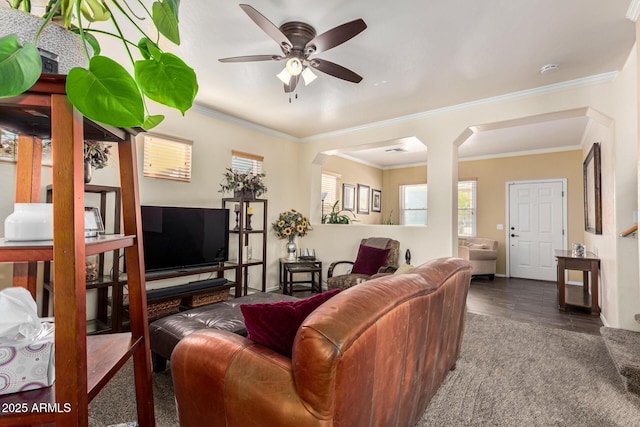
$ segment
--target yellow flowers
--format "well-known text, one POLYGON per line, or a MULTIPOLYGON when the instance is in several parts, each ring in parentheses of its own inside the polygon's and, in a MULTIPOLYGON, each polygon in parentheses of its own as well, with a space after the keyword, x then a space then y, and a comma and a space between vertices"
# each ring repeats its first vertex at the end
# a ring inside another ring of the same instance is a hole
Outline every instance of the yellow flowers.
POLYGON ((292 208, 291 210, 280 213, 277 221, 272 224, 277 238, 282 239, 298 236, 302 237, 306 235, 312 228, 307 217, 306 217, 292 208))

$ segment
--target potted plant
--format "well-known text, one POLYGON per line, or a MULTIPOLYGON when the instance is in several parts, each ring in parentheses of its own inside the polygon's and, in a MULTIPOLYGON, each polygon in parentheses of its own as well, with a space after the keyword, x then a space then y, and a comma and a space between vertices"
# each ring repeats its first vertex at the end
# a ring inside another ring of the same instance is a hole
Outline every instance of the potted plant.
POLYGON ((304 237, 312 228, 307 217, 306 217, 292 208, 291 210, 280 213, 276 222, 272 224, 273 228, 278 239, 289 239, 286 247, 288 256, 288 259, 295 259, 297 249, 294 240, 296 236, 304 237))
MULTIPOLYGON (((155 1, 149 10, 142 2, 136 2, 141 9, 140 16, 130 6, 126 0, 107 2, 103 0, 49 0, 43 20, 33 42, 20 43, 15 33, 0 38, 0 98, 17 96, 30 88, 40 76, 42 67, 40 55, 35 44, 42 31, 54 17, 59 17, 64 28, 79 35, 85 54, 89 60, 87 68, 71 68, 66 81, 66 93, 71 104, 85 116, 97 122, 117 127, 142 127, 148 130, 160 123, 165 116, 159 115, 148 115, 146 105, 148 99, 179 110, 183 114, 191 107, 198 89, 197 79, 194 70, 178 57, 161 49, 158 42, 160 35, 179 46, 178 14, 179 0, 165 0, 155 1), (117 38, 121 41, 134 70, 133 76, 118 62, 102 54, 97 39, 92 35, 97 33, 117 38), (111 8, 132 25, 142 36, 137 42, 127 40, 122 31, 122 23, 117 20, 111 8), (91 24, 97 21, 110 21, 114 28, 113 32, 92 28, 91 24), (141 23, 149 17, 157 34, 148 35, 143 29, 150 26, 141 23), (134 61, 134 50, 139 53, 140 59, 134 61), (89 46, 93 49, 94 55, 90 59, 89 46)), ((30 0, 11 0, 10 5, 12 9, 30 12, 30 0)))
POLYGON ((330 213, 323 215, 321 220, 322 224, 349 224, 353 221, 355 221, 355 215, 353 212, 345 210, 337 210, 337 208, 339 201, 336 201, 333 205, 330 213), (353 217, 353 219, 346 215, 341 212, 346 212, 350 213, 353 217))
POLYGON ((87 140, 84 144, 84 177, 85 183, 90 182, 92 177, 92 169, 101 169, 107 166, 110 153, 110 146, 103 142, 91 140, 87 140))
POLYGON ((222 193, 229 192, 233 192, 235 197, 241 197, 252 199, 258 197, 267 192, 267 188, 262 179, 267 175, 264 172, 257 174, 235 171, 228 167, 223 174, 223 180, 220 184, 221 189, 218 191, 222 193))

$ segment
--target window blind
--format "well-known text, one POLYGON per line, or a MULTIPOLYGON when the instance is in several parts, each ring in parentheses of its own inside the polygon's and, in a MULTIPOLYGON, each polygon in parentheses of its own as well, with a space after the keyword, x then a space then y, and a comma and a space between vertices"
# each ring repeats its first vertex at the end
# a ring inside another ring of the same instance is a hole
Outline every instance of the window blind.
POLYGON ((145 135, 144 140, 144 155, 143 176, 146 177, 179 181, 186 182, 190 182, 191 178, 192 152, 192 142, 174 140, 163 137, 150 135, 145 135))
POLYGON ((232 170, 245 173, 259 174, 262 173, 262 166, 264 158, 260 156, 248 153, 232 150, 232 170))

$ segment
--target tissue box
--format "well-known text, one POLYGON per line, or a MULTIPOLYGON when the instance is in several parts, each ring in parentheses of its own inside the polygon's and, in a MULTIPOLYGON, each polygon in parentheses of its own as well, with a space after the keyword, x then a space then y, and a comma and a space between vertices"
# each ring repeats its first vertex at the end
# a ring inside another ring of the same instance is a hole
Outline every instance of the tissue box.
POLYGON ((0 339, 0 395, 36 389, 51 386, 55 380, 54 347, 54 334, 50 333, 47 337, 36 340, 12 340, 0 339))

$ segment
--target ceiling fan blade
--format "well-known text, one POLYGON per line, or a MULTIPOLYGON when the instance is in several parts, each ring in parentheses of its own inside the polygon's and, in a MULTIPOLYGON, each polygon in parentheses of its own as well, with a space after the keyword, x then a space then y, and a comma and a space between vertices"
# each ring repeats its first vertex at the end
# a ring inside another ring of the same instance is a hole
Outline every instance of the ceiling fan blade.
POLYGON ((295 76, 291 76, 291 78, 289 84, 284 84, 284 89, 285 93, 290 93, 294 92, 296 88, 299 81, 299 75, 295 76))
POLYGON ((346 23, 329 30, 317 36, 308 42, 306 46, 307 49, 313 46, 315 47, 314 53, 326 51, 343 43, 354 37, 367 28, 366 24, 361 18, 347 23, 346 23))
POLYGON ((310 65, 317 70, 338 78, 355 83, 359 83, 362 79, 362 77, 354 72, 344 67, 329 61, 315 58, 310 61, 310 65))
POLYGON ((240 4, 240 6, 251 19, 281 47, 286 47, 288 52, 292 46, 291 41, 280 31, 281 30, 259 12, 251 6, 246 4, 240 4))
POLYGON ((243 56, 224 58, 219 59, 220 62, 228 63, 233 62, 252 62, 257 61, 280 60, 284 58, 284 57, 276 55, 251 55, 249 56, 243 56))

